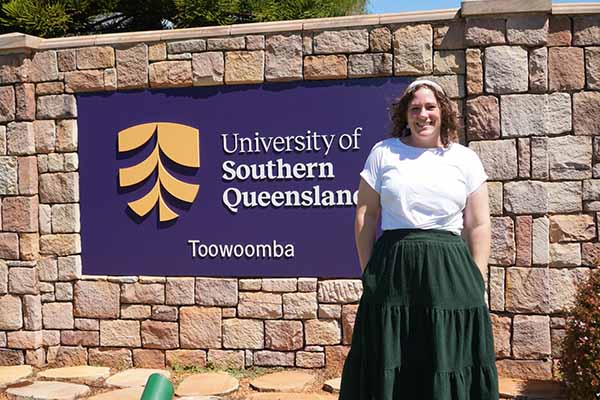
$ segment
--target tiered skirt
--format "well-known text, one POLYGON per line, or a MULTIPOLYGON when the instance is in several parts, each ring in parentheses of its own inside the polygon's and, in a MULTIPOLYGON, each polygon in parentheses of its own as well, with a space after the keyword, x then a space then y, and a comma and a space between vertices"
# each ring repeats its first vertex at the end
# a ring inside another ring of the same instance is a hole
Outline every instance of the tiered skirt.
POLYGON ((484 298, 484 281, 462 238, 449 232, 434 230, 393 230, 384 232, 375 244, 373 252, 363 274, 363 293, 357 313, 351 349, 345 362, 339 400, 497 400, 499 396, 491 322, 484 298))

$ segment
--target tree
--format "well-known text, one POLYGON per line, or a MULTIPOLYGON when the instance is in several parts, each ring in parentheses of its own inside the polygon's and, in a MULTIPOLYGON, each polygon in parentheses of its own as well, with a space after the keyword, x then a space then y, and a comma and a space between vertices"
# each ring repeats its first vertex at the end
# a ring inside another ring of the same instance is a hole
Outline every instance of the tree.
POLYGON ((16 31, 47 38, 64 36, 133 31, 196 27, 245 23, 340 16, 366 13, 367 0, 0 0, 0 31, 3 33, 16 31))

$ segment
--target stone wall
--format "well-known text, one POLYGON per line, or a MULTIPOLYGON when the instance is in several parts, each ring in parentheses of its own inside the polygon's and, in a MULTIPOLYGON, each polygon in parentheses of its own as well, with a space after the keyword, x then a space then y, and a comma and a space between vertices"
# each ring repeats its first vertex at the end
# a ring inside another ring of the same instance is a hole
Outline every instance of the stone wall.
POLYGON ((287 279, 245 279, 82 276, 79 206, 77 108, 75 92, 329 79, 344 79, 380 76, 426 76, 442 84, 457 104, 464 121, 463 141, 480 154, 488 174, 493 225, 493 248, 488 279, 499 371, 502 375, 546 379, 556 377, 566 308, 571 304, 576 284, 600 263, 598 232, 600 201, 600 95, 600 6, 556 6, 533 13, 460 16, 458 10, 287 22, 171 31, 44 40, 17 34, 0 35, 0 141, 0 364, 94 364, 150 366, 177 365, 258 366, 289 366, 339 369, 347 351, 361 288, 359 280, 287 279))

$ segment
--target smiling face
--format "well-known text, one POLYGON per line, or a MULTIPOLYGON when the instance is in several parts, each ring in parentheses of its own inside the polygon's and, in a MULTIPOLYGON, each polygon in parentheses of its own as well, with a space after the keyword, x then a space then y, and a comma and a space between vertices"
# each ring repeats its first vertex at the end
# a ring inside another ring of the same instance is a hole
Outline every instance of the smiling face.
POLYGON ((422 87, 415 92, 409 104, 406 117, 408 127, 412 134, 407 138, 412 144, 421 147, 435 147, 441 145, 440 135, 441 125, 441 110, 435 95, 432 90, 426 87, 422 87))

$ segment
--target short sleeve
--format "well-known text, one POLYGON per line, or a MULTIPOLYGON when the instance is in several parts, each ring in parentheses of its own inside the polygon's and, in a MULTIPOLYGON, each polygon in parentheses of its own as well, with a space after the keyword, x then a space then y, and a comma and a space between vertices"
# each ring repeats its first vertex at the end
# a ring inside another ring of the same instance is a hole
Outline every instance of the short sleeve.
POLYGON ((469 165, 467 165, 466 171, 467 193, 470 194, 477 190, 488 178, 488 176, 485 171, 482 163, 478 155, 474 151, 470 150, 471 156, 467 158, 469 161, 469 165))
POLYGON ((380 193, 381 187, 381 147, 378 142, 371 150, 367 158, 362 171, 360 172, 360 176, 378 193, 380 193))

